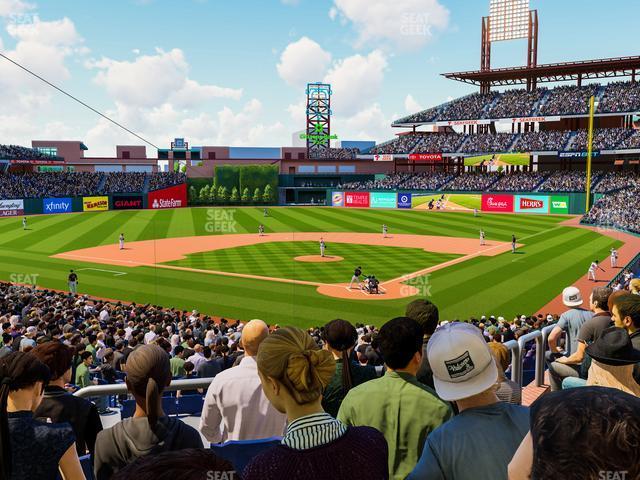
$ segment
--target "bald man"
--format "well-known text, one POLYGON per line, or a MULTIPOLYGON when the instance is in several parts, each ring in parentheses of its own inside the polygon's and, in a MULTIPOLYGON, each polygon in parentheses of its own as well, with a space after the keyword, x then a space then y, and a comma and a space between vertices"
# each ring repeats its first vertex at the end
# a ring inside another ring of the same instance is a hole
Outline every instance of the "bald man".
POLYGON ((206 393, 199 429, 210 443, 219 443, 231 440, 251 440, 283 435, 286 424, 286 416, 278 412, 267 399, 263 393, 255 359, 260 344, 269 334, 268 326, 261 320, 252 320, 243 327, 240 341, 245 354, 239 365, 219 373, 213 380, 206 393))

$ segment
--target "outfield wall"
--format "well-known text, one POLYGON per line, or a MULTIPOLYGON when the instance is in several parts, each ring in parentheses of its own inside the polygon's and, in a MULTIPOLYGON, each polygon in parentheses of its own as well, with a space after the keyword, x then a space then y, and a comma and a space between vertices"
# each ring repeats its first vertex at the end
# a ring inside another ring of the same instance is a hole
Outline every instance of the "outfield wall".
POLYGON ((24 199, 0 200, 0 217, 7 217, 28 215, 57 214, 79 212, 94 212, 114 210, 151 209, 182 208, 187 206, 187 191, 186 184, 183 184, 147 193, 130 193, 75 197, 30 198, 24 199))
POLYGON ((397 191, 353 191, 327 190, 327 205, 334 207, 404 209, 416 208, 430 200, 438 198, 443 195, 449 196, 452 203, 456 203, 456 199, 466 207, 470 209, 477 208, 482 211, 487 212, 527 214, 583 214, 585 210, 586 193, 543 194, 538 192, 513 194, 509 193, 456 192, 438 191, 413 191, 409 192, 397 191))

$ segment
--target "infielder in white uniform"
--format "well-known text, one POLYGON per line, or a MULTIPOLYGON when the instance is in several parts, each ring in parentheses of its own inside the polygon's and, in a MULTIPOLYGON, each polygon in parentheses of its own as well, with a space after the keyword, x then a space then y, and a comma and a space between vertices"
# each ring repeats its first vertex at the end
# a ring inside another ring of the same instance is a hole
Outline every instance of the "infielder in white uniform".
POLYGON ((123 233, 121 233, 119 237, 119 249, 122 250, 124 249, 124 246, 125 238, 123 233))
POLYGON ((383 238, 386 238, 387 236, 387 230, 388 232, 387 225, 385 224, 383 224, 382 227, 383 238))
POLYGON ((325 257, 325 253, 326 245, 323 239, 324 238, 321 238, 319 243, 320 249, 321 257, 325 257))
POLYGON ((480 233, 480 246, 484 246, 485 244, 485 233, 481 228, 480 233))
POLYGON ((617 264, 618 254, 617 250, 615 248, 611 248, 611 252, 610 256, 611 266, 613 268, 617 268, 617 264))
POLYGON ((27 228, 27 218, 25 217, 23 217, 22 222, 23 226, 23 230, 26 230, 27 228))
POLYGON ((595 282, 597 281, 596 276, 596 272, 598 268, 604 272, 605 272, 605 270, 599 266, 599 264, 598 260, 594 260, 596 261, 592 262, 589 268, 588 273, 588 279, 593 281, 595 282))
POLYGON ((264 236, 264 225, 260 224, 258 228, 259 237, 260 236, 264 236))

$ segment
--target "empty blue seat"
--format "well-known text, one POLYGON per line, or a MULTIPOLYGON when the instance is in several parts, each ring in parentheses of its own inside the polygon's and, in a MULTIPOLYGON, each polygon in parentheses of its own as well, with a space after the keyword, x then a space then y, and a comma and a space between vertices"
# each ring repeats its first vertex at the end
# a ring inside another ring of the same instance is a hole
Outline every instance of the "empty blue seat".
POLYGON ((202 395, 186 395, 181 397, 177 398, 177 404, 176 413, 179 415, 199 415, 202 413, 204 398, 202 395))
POLYGON ((229 441, 222 444, 212 444, 211 448, 215 454, 231 462, 235 468, 237 472, 242 472, 246 466, 255 456, 268 449, 274 446, 279 445, 281 441, 281 437, 272 437, 264 439, 241 441, 229 441))
POLYGON ((91 456, 87 454, 79 458, 82 469, 85 476, 86 480, 93 480, 94 478, 93 467, 92 463, 91 456))

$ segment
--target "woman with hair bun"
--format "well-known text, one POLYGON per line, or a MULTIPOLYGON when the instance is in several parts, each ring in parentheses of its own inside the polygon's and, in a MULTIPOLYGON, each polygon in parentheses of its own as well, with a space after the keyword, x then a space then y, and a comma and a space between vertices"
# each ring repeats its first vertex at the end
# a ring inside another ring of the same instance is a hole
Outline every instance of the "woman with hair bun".
POLYGON ((94 469, 97 480, 109 479, 124 466, 145 455, 191 448, 204 448, 199 432, 175 417, 166 417, 162 409, 162 392, 171 382, 171 374, 169 356, 162 348, 154 344, 147 344, 139 347, 130 354, 127 360, 125 369, 127 374, 126 381, 128 390, 135 397, 136 407, 134 415, 99 433, 96 442, 94 464, 94 469))
POLYGON ((388 451, 386 442, 381 432, 369 427, 348 427, 328 414, 321 407, 322 394, 335 372, 335 360, 330 352, 320 349, 313 339, 303 330, 293 327, 279 328, 260 344, 257 357, 258 370, 265 395, 277 410, 287 415, 288 425, 280 445, 274 447, 254 457, 245 469, 242 478, 246 480, 315 479, 350 480, 361 476, 378 479, 388 479, 388 451))
POLYGON ((34 414, 42 399, 44 388, 49 380, 50 372, 48 367, 30 353, 14 352, 0 359, 0 480, 57 479, 59 471, 63 478, 76 480, 85 478, 76 452, 75 437, 71 427, 68 423, 52 425, 35 419, 34 414))

